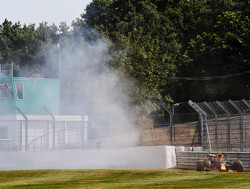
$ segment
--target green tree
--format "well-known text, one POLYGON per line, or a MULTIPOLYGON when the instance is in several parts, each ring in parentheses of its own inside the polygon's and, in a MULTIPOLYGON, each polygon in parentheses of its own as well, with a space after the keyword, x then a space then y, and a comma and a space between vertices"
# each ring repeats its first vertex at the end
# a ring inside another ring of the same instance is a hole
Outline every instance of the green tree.
MULTIPOLYGON (((250 69, 249 44, 250 29, 249 26, 250 21, 248 16, 243 15, 240 11, 235 12, 227 11, 217 17, 217 21, 211 32, 205 32, 191 40, 189 47, 184 56, 186 59, 186 63, 184 71, 192 76, 210 76, 230 74, 239 72, 243 72, 250 69)), ((197 93, 196 100, 204 100, 208 99, 212 100, 234 98, 232 99, 248 98, 248 92, 246 86, 249 85, 246 75, 238 78, 221 80, 214 82, 198 82, 192 87, 190 89, 189 93, 193 93, 195 91, 197 93), (202 92, 202 96, 198 97, 198 96, 202 92)))
POLYGON ((166 85, 168 85, 166 77, 175 75, 176 69, 176 58, 180 53, 180 45, 176 38, 176 33, 168 18, 167 18, 157 10, 157 6, 153 3, 149 1, 124 1, 119 0, 111 2, 103 1, 95 1, 88 6, 86 13, 86 15, 82 15, 88 25, 93 26, 112 40, 114 44, 111 48, 110 51, 113 61, 109 64, 119 70, 127 77, 130 78, 137 82, 138 86, 135 90, 134 96, 137 96, 137 100, 143 96, 143 98, 161 97, 169 101, 171 101, 166 85), (100 10, 105 11, 101 14, 91 14, 90 10, 100 10), (92 22, 93 17, 99 21, 90 23, 89 18, 92 22), (105 2, 105 10, 103 10, 103 3, 105 2), (100 19, 105 22, 99 23, 100 19), (139 95, 141 90, 143 95, 139 95), (108 20, 111 16, 112 20, 108 20), (106 22, 110 22, 105 26, 106 22))

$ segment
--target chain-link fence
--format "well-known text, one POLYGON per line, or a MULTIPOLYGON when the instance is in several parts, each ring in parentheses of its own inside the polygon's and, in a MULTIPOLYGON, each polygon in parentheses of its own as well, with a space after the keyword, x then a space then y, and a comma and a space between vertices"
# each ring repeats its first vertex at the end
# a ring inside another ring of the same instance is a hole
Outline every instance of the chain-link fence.
POLYGON ((205 102, 196 104, 197 107, 200 107, 203 112, 198 112, 202 114, 203 120, 203 124, 201 125, 202 137, 202 144, 205 149, 209 149, 223 151, 250 151, 250 132, 249 134, 250 126, 250 108, 249 101, 244 100, 238 101, 230 101, 232 100, 221 102, 217 101, 215 102, 207 103, 205 102))
POLYGON ((84 128, 84 121, 80 120, 81 116, 78 120, 68 121, 70 120, 60 121, 54 121, 49 119, 43 120, 44 116, 43 115, 43 119, 35 118, 38 120, 0 120, 0 151, 39 151, 56 149, 61 148, 65 149, 70 148, 79 148, 83 145, 84 139, 84 134, 83 136, 84 128))
MULTIPOLYGON (((214 102, 207 102, 197 103, 190 101, 186 103, 180 103, 167 107, 161 102, 157 102, 158 106, 148 117, 144 119, 147 123, 150 118, 152 122, 152 127, 150 130, 143 127, 142 138, 141 145, 157 145, 161 144, 168 145, 198 146, 202 146, 204 150, 227 151, 250 151, 250 102, 244 99, 239 101, 230 101, 232 100, 221 102, 218 101, 214 102)), ((145 123, 141 124, 145 126, 145 123)))
POLYGON ((4 116, 0 116, 0 151, 34 151, 63 150, 79 148, 92 148, 109 147, 132 146, 138 145, 140 140, 139 131, 136 127, 134 129, 124 126, 121 127, 122 123, 118 124, 109 119, 92 118, 95 120, 90 120, 89 116, 68 116, 63 115, 59 116, 39 115, 26 115, 22 115, 4 116))
POLYGON ((84 143, 83 126, 83 122, 81 121, 55 121, 54 125, 53 126, 53 122, 47 122, 47 123, 39 121, 31 121, 29 124, 29 130, 28 137, 31 139, 28 139, 28 151, 38 151, 56 149, 82 148, 80 147, 82 147, 84 143), (53 127, 55 127, 55 131, 53 131, 53 127))
POLYGON ((180 103, 169 106, 165 105, 164 103, 159 100, 154 100, 149 103, 148 106, 142 108, 143 110, 139 109, 142 107, 137 108, 137 112, 145 112, 140 114, 141 119, 140 126, 136 126, 141 129, 141 139, 138 143, 141 145, 171 145, 180 146, 178 145, 185 146, 201 146, 199 131, 199 120, 196 112, 192 109, 188 103, 180 103), (144 113, 148 111, 148 114, 144 113))

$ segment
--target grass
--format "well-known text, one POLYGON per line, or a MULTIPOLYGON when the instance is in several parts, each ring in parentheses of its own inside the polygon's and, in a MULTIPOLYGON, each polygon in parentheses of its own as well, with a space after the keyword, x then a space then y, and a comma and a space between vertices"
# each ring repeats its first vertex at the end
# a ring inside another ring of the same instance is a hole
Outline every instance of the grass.
POLYGON ((35 188, 104 188, 250 188, 250 173, 226 173, 206 172, 186 171, 175 169, 171 169, 165 170, 161 169, 157 170, 147 169, 145 170, 36 170, 14 171, 0 171, 0 188, 16 188, 20 189, 35 188))

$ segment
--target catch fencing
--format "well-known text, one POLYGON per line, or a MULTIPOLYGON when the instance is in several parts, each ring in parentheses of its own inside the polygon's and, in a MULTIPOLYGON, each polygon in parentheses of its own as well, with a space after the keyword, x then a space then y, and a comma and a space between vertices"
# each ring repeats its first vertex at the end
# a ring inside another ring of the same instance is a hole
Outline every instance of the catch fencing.
POLYGON ((116 125, 114 121, 107 119, 102 119, 95 117, 90 121, 89 116, 54 115, 52 115, 48 110, 48 115, 25 115, 21 110, 17 110, 21 113, 19 114, 9 116, 5 115, 0 116, 0 151, 47 151, 56 150, 81 149, 107 147, 134 146, 138 145, 139 139, 137 129, 129 129, 120 123, 116 125))
MULTIPOLYGON (((250 152, 250 102, 244 99, 239 101, 232 101, 232 100, 220 102, 219 101, 213 102, 207 102, 197 103, 190 101, 187 103, 179 103, 168 107, 158 100, 159 107, 154 113, 154 115, 150 117, 144 118, 144 120, 151 119, 152 121, 152 127, 151 130, 143 128, 142 137, 141 145, 153 145, 157 144, 172 145, 179 146, 177 145, 188 146, 202 146, 204 150, 213 151, 235 151, 250 152)), ((145 123, 141 124, 145 126, 145 123)))
POLYGON ((47 111, 49 115, 39 115, 35 116, 18 114, 11 116, 0 116, 0 151, 42 151, 60 149, 85 148, 113 147, 124 146, 143 146, 160 145, 187 146, 191 147, 202 146, 204 150, 213 151, 219 151, 250 152, 250 102, 244 99, 239 101, 209 102, 196 103, 191 101, 184 103, 180 103, 169 106, 158 100, 153 101, 146 109, 146 111, 130 104, 128 107, 129 114, 128 119, 136 126, 132 129, 126 126, 121 126, 122 123, 117 122, 107 119, 96 121, 95 117, 81 116, 54 116, 47 111))
POLYGON ((202 102, 204 103, 197 103, 197 107, 198 106, 204 111, 202 112, 198 110, 198 112, 202 114, 201 118, 203 122, 201 126, 201 136, 202 144, 204 149, 220 151, 241 151, 250 152, 250 107, 249 102, 244 99, 240 101, 232 101, 232 100, 221 102, 218 101, 210 103, 202 102))
POLYGON ((84 138, 84 121, 81 120, 81 117, 72 120, 68 119, 64 121, 51 120, 48 116, 45 120, 45 116, 31 120, 31 115, 28 120, 19 120, 21 119, 13 120, 0 120, 0 131, 1 135, 0 144, 0 151, 43 151, 64 148, 62 149, 73 148, 79 148, 83 146, 84 138))

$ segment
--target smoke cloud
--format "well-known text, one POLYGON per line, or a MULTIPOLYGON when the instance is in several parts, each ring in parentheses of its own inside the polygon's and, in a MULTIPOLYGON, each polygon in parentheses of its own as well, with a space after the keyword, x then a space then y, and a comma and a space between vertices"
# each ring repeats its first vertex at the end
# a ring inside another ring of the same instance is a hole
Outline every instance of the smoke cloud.
MULTIPOLYGON (((108 40, 101 38, 91 42, 87 41, 82 33, 66 34, 62 33, 59 37, 58 44, 53 45, 49 44, 50 49, 46 51, 46 64, 40 70, 44 76, 49 75, 60 80, 60 115, 71 115, 88 116, 88 137, 84 144, 84 151, 81 150, 75 151, 69 148, 62 148, 60 152, 56 147, 55 151, 51 151, 52 136, 51 127, 48 130, 51 136, 45 136, 43 132, 46 125, 39 125, 35 122, 29 122, 28 127, 34 131, 28 131, 29 137, 29 144, 28 148, 33 147, 36 152, 11 152, 7 153, 1 152, 3 156, 3 164, 0 169, 33 169, 66 168, 110 168, 114 167, 119 168, 128 168, 137 167, 134 162, 130 162, 131 156, 138 157, 139 148, 135 150, 121 147, 129 147, 138 145, 140 135, 134 124, 135 119, 131 115, 128 110, 129 101, 126 93, 124 93, 123 87, 127 82, 118 71, 112 69, 110 63, 113 59, 107 55, 111 44, 108 40), (45 152, 38 151, 35 147, 45 145, 45 152), (53 167, 52 158, 56 163, 60 154, 64 157, 59 160, 57 165, 53 167), (32 160, 26 161, 28 157, 32 157, 32 160), (44 136, 38 136, 40 131, 44 136), (71 165, 72 162, 77 162, 71 165), (46 138, 48 139, 46 145, 46 138), (67 154, 68 156, 62 155, 67 154)), ((14 141, 24 142, 20 148, 24 151, 25 137, 24 121, 23 123, 23 129, 19 134, 11 137, 16 137, 14 141)), ((55 137, 66 139, 65 135, 62 137, 58 131, 55 137)), ((20 122, 17 122, 16 128, 20 128, 20 122)), ((82 147, 78 145, 72 148, 77 148, 82 147)), ((14 130, 13 133, 19 133, 14 130)), ((38 52, 42 54, 45 52, 38 52)))
POLYGON ((58 44, 51 49, 47 58, 47 67, 54 69, 53 73, 58 74, 61 84, 61 105, 60 109, 62 114, 87 115, 89 116, 90 124, 91 125, 89 137, 91 139, 96 139, 98 145, 103 145, 109 141, 108 144, 113 146, 120 143, 130 143, 127 135, 132 133, 135 138, 137 137, 136 131, 132 119, 127 110, 128 100, 127 96, 122 89, 124 84, 128 81, 121 77, 120 73, 112 69, 109 64, 113 59, 107 55, 112 42, 100 37, 93 42, 86 41, 82 34, 78 33, 74 33, 74 38, 66 36, 62 33, 59 37, 58 44))

